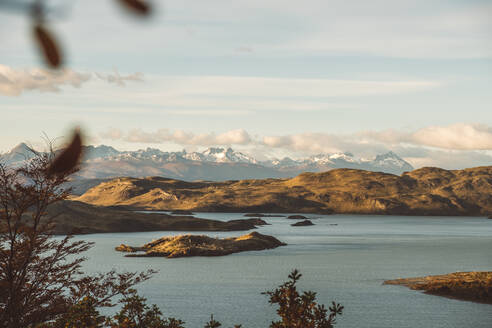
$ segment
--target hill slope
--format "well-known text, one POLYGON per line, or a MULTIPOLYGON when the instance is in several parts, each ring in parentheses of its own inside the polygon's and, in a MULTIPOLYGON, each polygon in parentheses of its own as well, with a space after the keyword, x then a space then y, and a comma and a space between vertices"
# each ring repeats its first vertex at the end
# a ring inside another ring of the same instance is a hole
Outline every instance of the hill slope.
POLYGON ((119 205, 142 209, 177 209, 199 211, 247 212, 256 211, 270 212, 345 213, 420 215, 486 215, 492 212, 492 166, 450 171, 437 168, 424 168, 405 173, 400 176, 385 173, 351 169, 336 169, 321 173, 304 173, 290 179, 274 179, 213 182, 189 182, 157 177, 141 178, 118 178, 100 184, 76 199, 90 204, 110 206, 119 205))
POLYGON ((191 216, 177 216, 164 214, 150 213, 138 213, 106 207, 101 207, 69 200, 55 203, 48 207, 48 217, 52 217, 55 224, 54 234, 63 234, 72 233, 77 234, 96 233, 119 232, 154 231, 241 231, 253 229, 258 225, 266 224, 261 220, 255 219, 232 220, 226 222, 222 221, 198 218, 191 216))

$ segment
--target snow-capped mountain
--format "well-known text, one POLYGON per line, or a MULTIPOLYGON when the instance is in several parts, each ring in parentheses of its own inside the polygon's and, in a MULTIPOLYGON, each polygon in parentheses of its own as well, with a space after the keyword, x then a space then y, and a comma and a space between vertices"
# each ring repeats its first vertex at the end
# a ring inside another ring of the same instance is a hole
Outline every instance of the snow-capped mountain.
POLYGON ((20 143, 20 144, 11 149, 10 151, 4 154, 0 154, 0 163, 2 163, 6 165, 15 165, 20 163, 33 157, 35 155, 34 154, 31 148, 24 143, 20 143))
POLYGON ((117 154, 121 153, 114 148, 110 146, 101 145, 96 147, 91 145, 84 147, 84 152, 86 159, 97 158, 108 158, 112 156, 119 155, 117 154))
POLYGON ((182 157, 190 160, 201 161, 213 162, 220 163, 246 163, 255 164, 258 162, 253 158, 240 152, 236 152, 231 148, 217 148, 211 147, 200 153, 196 152, 189 153, 185 153, 182 157))
MULTIPOLYGON (((118 176, 163 176, 185 180, 219 180, 257 178, 272 178, 291 177, 307 171, 318 172, 338 168, 349 168, 379 171, 396 174, 400 174, 406 171, 414 170, 412 166, 393 152, 379 155, 372 159, 361 159, 348 152, 331 154, 318 154, 306 158, 296 159, 287 158, 259 161, 249 155, 236 151, 231 148, 209 148, 201 152, 186 152, 185 150, 176 152, 165 152, 155 148, 148 148, 135 151, 119 151, 109 146, 102 145, 98 146, 85 146, 84 151, 84 163, 78 177, 101 179, 118 176)), ((20 144, 9 152, 0 156, 0 162, 10 165, 18 165, 33 155, 26 144, 20 144)))
POLYGON ((369 163, 375 168, 380 168, 384 171, 395 171, 393 170, 410 171, 414 168, 407 162, 400 157, 395 153, 391 151, 384 154, 378 155, 369 163))

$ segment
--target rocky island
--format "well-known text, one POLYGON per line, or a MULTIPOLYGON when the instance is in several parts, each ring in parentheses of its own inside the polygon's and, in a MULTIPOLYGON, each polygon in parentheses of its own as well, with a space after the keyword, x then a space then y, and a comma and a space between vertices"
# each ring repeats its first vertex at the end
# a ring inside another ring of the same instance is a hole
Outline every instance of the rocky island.
POLYGON ((164 237, 146 244, 140 247, 134 247, 122 244, 114 249, 123 252, 131 252, 125 256, 132 257, 165 257, 170 258, 200 256, 221 256, 239 252, 270 249, 286 245, 286 244, 271 236, 261 234, 257 232, 253 232, 239 237, 223 238, 225 239, 214 238, 204 235, 182 235, 178 236, 164 237))
POLYGON ((428 294, 436 295, 456 299, 483 303, 492 304, 492 272, 456 272, 450 274, 411 278, 388 280, 383 283, 386 285, 402 285, 414 290, 421 290, 428 294))
POLYGON ((287 217, 287 219, 298 220, 308 220, 308 218, 302 215, 291 215, 287 217))
POLYGON ((306 219, 306 220, 301 221, 291 224, 291 226, 310 226, 314 225, 310 220, 306 219))
POLYGON ((247 213, 243 215, 246 217, 285 217, 285 215, 266 214, 260 213, 247 213))

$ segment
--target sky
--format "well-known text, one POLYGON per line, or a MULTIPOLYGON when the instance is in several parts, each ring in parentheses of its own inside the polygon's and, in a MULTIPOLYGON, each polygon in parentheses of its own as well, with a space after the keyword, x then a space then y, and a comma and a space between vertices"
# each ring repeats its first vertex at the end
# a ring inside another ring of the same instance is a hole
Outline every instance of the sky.
POLYGON ((82 127, 88 143, 110 145, 123 151, 149 147, 170 151, 185 149, 193 151, 213 146, 229 146, 262 159, 283 156, 300 157, 321 153, 348 152, 367 159, 391 149, 416 167, 433 166, 454 169, 492 164, 492 2, 479 0, 389 0, 357 1, 307 0, 302 2, 290 0, 165 0, 152 2, 155 11, 147 21, 133 17, 120 8, 116 0, 51 0, 48 26, 63 46, 66 62, 64 70, 50 71, 46 69, 31 36, 31 21, 26 13, 0 7, 0 152, 6 152, 21 141, 41 146, 44 134, 62 141, 76 125, 82 127))

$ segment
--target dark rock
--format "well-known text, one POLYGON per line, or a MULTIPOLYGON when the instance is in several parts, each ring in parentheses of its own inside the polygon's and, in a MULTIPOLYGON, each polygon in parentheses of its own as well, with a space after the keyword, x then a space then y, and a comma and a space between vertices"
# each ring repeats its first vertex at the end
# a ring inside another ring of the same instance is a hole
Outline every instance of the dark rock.
POLYGON ((170 213, 170 214, 175 215, 194 215, 194 213, 190 211, 186 210, 175 210, 170 213))
POLYGON ((301 221, 291 224, 291 226, 308 226, 315 225, 309 220, 303 220, 305 221, 301 221))
POLYGON ((269 214, 255 213, 248 213, 243 215, 246 217, 286 217, 283 215, 273 215, 269 214))
POLYGON ((247 222, 252 224, 255 226, 269 225, 267 222, 259 218, 252 218, 248 219, 242 219, 232 220, 226 221, 231 224, 234 223, 242 223, 240 224, 247 222))
POLYGON ((302 215, 291 215, 287 217, 287 219, 302 220, 307 220, 308 218, 302 215))

